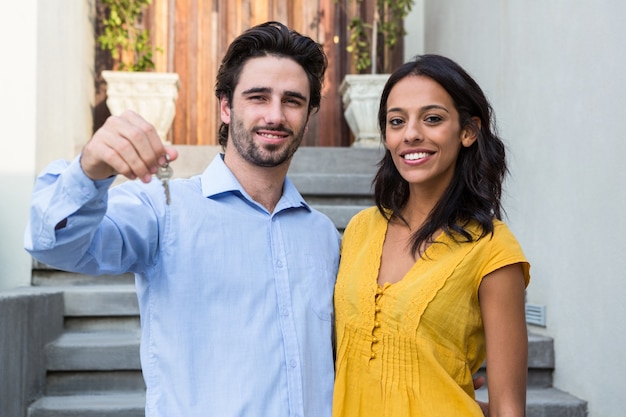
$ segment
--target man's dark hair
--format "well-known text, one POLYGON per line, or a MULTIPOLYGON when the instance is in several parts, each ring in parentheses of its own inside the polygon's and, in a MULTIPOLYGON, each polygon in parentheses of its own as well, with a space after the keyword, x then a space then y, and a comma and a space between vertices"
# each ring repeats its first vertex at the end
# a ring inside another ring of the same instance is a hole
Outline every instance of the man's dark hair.
MULTIPOLYGON (((280 22, 270 21, 248 29, 231 43, 221 63, 216 79, 215 93, 218 99, 226 97, 230 106, 232 106, 233 93, 244 65, 249 59, 258 57, 271 56, 290 58, 300 65, 305 72, 309 81, 310 91, 309 113, 318 110, 321 102, 321 91, 327 64, 327 59, 322 47, 310 38, 290 29, 280 22)), ((218 143, 225 148, 228 138, 228 124, 222 123, 219 129, 218 143)))

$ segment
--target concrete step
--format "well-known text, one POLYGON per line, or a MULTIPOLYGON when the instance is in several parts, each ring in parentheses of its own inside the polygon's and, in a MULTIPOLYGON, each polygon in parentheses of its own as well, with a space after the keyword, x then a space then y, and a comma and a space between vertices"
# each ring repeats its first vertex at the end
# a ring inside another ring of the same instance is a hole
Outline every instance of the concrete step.
POLYGON ((32 284, 35 286, 49 287, 47 286, 60 287, 92 285, 134 285, 134 275, 129 273, 120 275, 110 275, 92 276, 83 274, 61 271, 40 263, 33 266, 32 275, 32 284))
POLYGON ((288 176, 300 193, 304 196, 310 195, 339 196, 346 198, 351 198, 363 196, 371 196, 373 191, 372 185, 373 173, 366 174, 352 173, 292 173, 288 176))
POLYGON ((117 371, 51 371, 47 373, 45 394, 48 396, 102 394, 117 392, 141 392, 145 391, 145 384, 141 370, 119 370, 117 371))
POLYGON ((545 388, 552 387, 553 381, 553 373, 555 366, 553 339, 545 336, 529 333, 528 372, 527 386, 534 388, 545 388))
MULTIPOLYGON (((530 333, 528 335, 529 350, 528 357, 528 371, 527 386, 530 388, 546 388, 551 387, 553 382, 552 375, 555 364, 553 342, 552 338, 536 334, 530 333)), ((486 381, 485 386, 488 386, 488 373, 484 363, 477 375, 485 377, 486 381)))
POLYGON ((339 147, 301 147, 294 155, 288 174, 289 176, 300 173, 341 174, 349 175, 358 174, 368 175, 372 178, 377 169, 377 165, 380 159, 384 155, 384 151, 383 147, 371 148, 339 147))
POLYGON ((100 371, 123 370, 140 370, 140 361, 139 350, 140 332, 119 331, 115 332, 66 332, 53 342, 47 345, 45 351, 47 371, 100 371))
POLYGON ((92 317, 66 317, 64 321, 64 328, 66 331, 79 332, 113 331, 140 331, 140 319, 138 315, 134 315, 130 316, 116 316, 108 317, 104 316, 92 317))
POLYGON ((368 207, 367 205, 321 205, 311 204, 312 207, 323 213, 331 219, 336 227, 340 232, 344 230, 351 218, 360 211, 368 207))
MULTIPOLYGON (((555 388, 529 388, 527 391, 527 396, 526 417, 587 417, 587 402, 555 388)), ((482 401, 488 402, 488 394, 487 389, 482 388, 476 392, 476 399, 482 401)))
POLYGON ((527 402, 527 417, 587 417, 588 413, 587 402, 582 400, 567 393, 554 388, 543 388, 541 389, 532 389, 527 392, 528 397, 532 400, 527 402))
POLYGON ((114 317, 137 316, 139 313, 138 303, 136 294, 134 284, 108 285, 93 285, 64 287, 65 317, 114 317))
POLYGON ((58 288, 63 294, 65 309, 64 325, 66 330, 80 332, 109 331, 139 331, 140 327, 139 309, 134 284, 104 285, 91 284, 93 285, 84 285, 60 287, 45 287, 49 288, 58 288))
POLYGON ((34 402, 29 408, 28 413, 28 417, 144 417, 145 413, 145 392, 125 393, 119 392, 117 393, 109 393, 102 395, 47 396, 43 397, 34 402))

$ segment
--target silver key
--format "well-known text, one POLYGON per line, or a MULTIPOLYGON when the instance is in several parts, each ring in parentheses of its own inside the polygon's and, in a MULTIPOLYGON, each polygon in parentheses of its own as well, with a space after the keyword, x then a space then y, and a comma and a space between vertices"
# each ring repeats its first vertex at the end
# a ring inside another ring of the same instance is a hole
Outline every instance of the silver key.
POLYGON ((173 170, 169 163, 169 158, 166 154, 166 163, 158 168, 156 176, 161 181, 164 188, 165 193, 166 203, 168 206, 170 203, 170 199, 169 180, 173 175, 173 170))

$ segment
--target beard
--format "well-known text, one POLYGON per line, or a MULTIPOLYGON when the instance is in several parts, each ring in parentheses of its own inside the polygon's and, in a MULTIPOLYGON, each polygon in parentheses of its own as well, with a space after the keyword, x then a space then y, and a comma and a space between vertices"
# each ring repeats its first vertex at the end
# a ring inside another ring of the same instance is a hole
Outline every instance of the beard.
POLYGON ((278 145, 260 145, 253 140, 253 135, 258 131, 267 127, 256 127, 249 131, 243 126, 243 120, 237 119, 231 109, 230 140, 242 158, 249 162, 258 166, 267 167, 274 167, 282 164, 291 159, 302 141, 304 134, 306 122, 301 130, 295 132, 280 125, 281 126, 267 128, 271 130, 283 132, 293 137, 292 140, 284 144, 278 145))

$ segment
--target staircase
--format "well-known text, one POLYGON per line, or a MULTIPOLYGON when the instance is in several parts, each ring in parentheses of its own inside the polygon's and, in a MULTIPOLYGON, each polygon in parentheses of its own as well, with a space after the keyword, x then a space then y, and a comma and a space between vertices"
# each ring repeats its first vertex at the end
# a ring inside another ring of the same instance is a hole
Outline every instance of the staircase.
POLYGON ((145 387, 140 369, 139 350, 140 333, 139 314, 132 275, 93 277, 49 269, 42 265, 35 265, 33 272, 33 285, 59 288, 63 290, 65 306, 64 320, 65 328, 63 334, 46 348, 47 378, 44 396, 30 406, 28 417, 144 417, 145 387))
MULTIPOLYGON (((529 334, 528 374, 527 387, 527 398, 526 417, 587 417, 587 403, 584 401, 557 389, 552 386, 552 376, 555 364, 554 350, 552 338, 530 333, 529 334)), ((487 385, 476 392, 476 399, 483 401, 488 401, 487 391, 488 381, 487 377, 487 385)), ((478 375, 485 375, 486 371, 483 366, 478 375)))
MULTIPOLYGON (((46 347, 47 381, 44 395, 29 407, 28 417, 144 417, 145 387, 142 377, 139 358, 140 325, 132 275, 93 277, 60 271, 35 263, 33 271, 33 285, 60 289, 64 293, 65 310, 63 335, 46 347)), ((341 232, 348 221, 357 211, 372 204, 370 184, 380 154, 379 150, 344 148, 301 148, 294 157, 289 176, 309 203, 330 217, 341 232)), ((529 371, 527 417, 587 417, 587 403, 552 387, 552 373, 554 369, 554 353, 552 339, 531 334, 529 338, 529 371)), ((200 171, 217 151, 215 147, 191 147, 180 149, 186 171, 173 166, 180 176, 187 176, 200 171)), ((486 389, 478 390, 478 398, 486 401, 486 389)))

